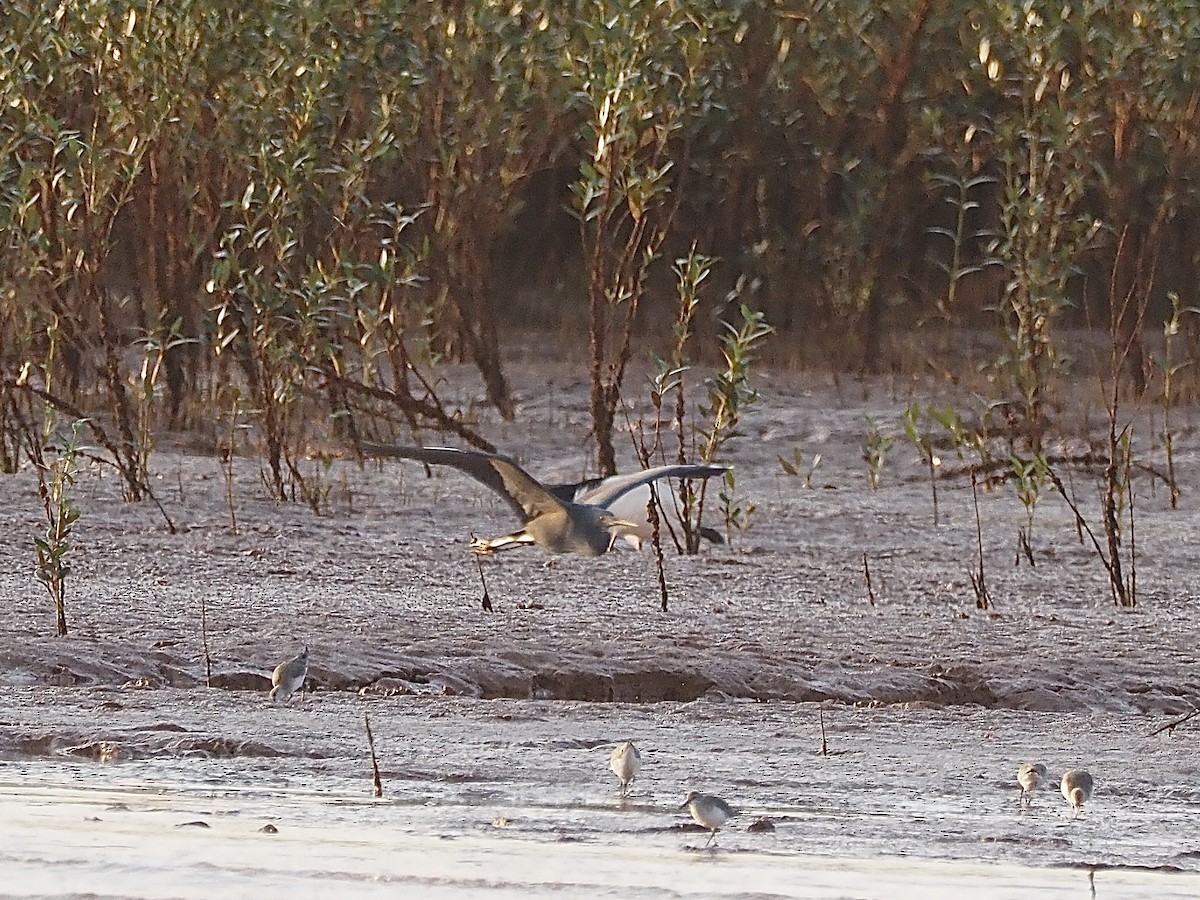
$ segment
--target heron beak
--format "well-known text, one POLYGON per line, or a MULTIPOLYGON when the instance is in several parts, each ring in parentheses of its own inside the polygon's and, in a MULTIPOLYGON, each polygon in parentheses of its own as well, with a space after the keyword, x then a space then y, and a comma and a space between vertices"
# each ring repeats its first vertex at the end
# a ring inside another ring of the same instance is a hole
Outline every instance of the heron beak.
POLYGON ((605 519, 605 527, 612 529, 630 529, 635 530, 640 527, 638 523, 612 517, 605 519))

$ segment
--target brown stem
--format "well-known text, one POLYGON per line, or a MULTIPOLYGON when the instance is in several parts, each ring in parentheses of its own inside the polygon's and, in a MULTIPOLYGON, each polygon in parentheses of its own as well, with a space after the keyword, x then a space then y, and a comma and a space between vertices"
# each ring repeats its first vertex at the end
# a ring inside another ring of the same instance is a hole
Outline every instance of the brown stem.
POLYGON ((873 588, 867 553, 863 551, 862 558, 866 585, 868 593, 869 604, 874 607, 876 604, 875 594, 873 588))
POLYGON ((373 785, 373 796, 376 798, 382 798, 383 794, 383 788, 375 748, 373 735, 369 719, 369 714, 364 713, 364 718, 366 733, 371 759, 373 777, 372 781, 373 785))
MULTIPOLYGON (((46 403, 55 407, 74 419, 85 421, 93 437, 110 455, 111 459, 88 457, 114 466, 126 481, 135 476, 126 472, 126 463, 105 430, 98 422, 84 414, 78 407, 56 395, 27 383, 8 378, 0 378, 0 386, 11 391, 18 391, 30 396, 34 396, 46 403)), ((165 520, 169 533, 176 534, 176 527, 159 500, 148 484, 143 483, 144 496, 148 496, 155 504, 165 520)))
POLYGON ((388 402, 405 412, 428 419, 439 429, 455 433, 472 446, 486 452, 496 452, 496 447, 460 420, 448 413, 440 404, 418 399, 409 394, 364 384, 327 371, 324 376, 329 380, 337 382, 349 392, 388 402))

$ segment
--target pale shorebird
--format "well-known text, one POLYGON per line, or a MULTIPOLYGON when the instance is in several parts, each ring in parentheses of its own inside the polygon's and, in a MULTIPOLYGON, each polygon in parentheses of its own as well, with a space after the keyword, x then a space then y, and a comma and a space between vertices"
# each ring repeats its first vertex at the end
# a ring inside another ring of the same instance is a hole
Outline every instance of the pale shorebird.
POLYGON ((1047 776, 1047 769, 1045 765, 1040 763, 1027 762, 1022 764, 1018 770, 1017 779, 1021 788, 1020 803, 1032 804, 1032 794, 1042 786, 1047 776))
POLYGON ((632 741, 624 741, 616 746, 610 757, 610 769, 620 781, 621 797, 625 796, 629 786, 635 779, 641 766, 641 754, 632 741))
POLYGON ((690 789, 679 809, 687 808, 695 821, 704 828, 710 830, 710 836, 704 847, 709 846, 724 823, 729 819, 738 815, 737 811, 719 797, 690 789))
POLYGON ((403 447, 363 442, 361 448, 369 456, 395 457, 457 468, 503 496, 524 525, 520 530, 498 538, 472 540, 471 549, 478 553, 485 554, 533 543, 552 553, 575 553, 586 556, 597 556, 608 552, 619 537, 640 527, 638 522, 619 518, 608 507, 629 492, 664 477, 706 478, 724 474, 728 467, 713 465, 667 465, 606 479, 581 501, 560 498, 505 456, 477 451, 443 448, 403 447))
POLYGON ((1085 803, 1089 801, 1093 792, 1094 782, 1092 776, 1084 770, 1067 770, 1062 777, 1061 786, 1061 793, 1073 809, 1072 818, 1077 817, 1085 803))
POLYGON ((270 700, 275 701, 277 697, 287 703, 295 692, 301 689, 307 676, 308 666, 308 647, 306 646, 299 655, 279 664, 274 670, 272 676, 272 688, 269 695, 270 700))

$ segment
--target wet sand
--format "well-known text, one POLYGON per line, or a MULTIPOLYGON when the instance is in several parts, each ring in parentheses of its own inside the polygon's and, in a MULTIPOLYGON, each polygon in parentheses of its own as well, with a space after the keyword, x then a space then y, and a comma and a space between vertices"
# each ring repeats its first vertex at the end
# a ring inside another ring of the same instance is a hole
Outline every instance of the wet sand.
MULTIPOLYGON (((331 693, 272 708, 257 693, 167 689, 58 689, 53 705, 8 724, 32 733, 103 736, 111 762, 97 745, 47 746, 40 755, 8 759, 0 773, 5 839, 0 844, 0 870, 16 873, 26 893, 109 893, 122 896, 313 895, 379 896, 400 886, 421 896, 742 896, 883 896, 955 896, 977 888, 989 896, 1083 897, 1092 868, 1100 897, 1194 897, 1200 853, 1194 830, 1196 752, 1187 737, 1146 737, 1143 722, 1114 724, 1109 716, 1067 716, 979 709, 825 708, 826 756, 821 755, 817 704, 717 701, 637 705, 412 697, 378 700, 331 693), (1097 796, 1074 821, 1053 786, 1037 794, 1028 809, 1019 805, 1013 759, 1042 758, 1054 772, 1082 763, 1098 775, 1097 796), (709 849, 678 807, 687 786, 719 792, 741 811, 709 849), (642 745, 644 768, 624 802, 607 767, 608 750, 627 735, 642 745), (362 716, 371 716, 385 796, 374 800, 362 716)), ((17 702, 41 689, 19 689, 17 702)))

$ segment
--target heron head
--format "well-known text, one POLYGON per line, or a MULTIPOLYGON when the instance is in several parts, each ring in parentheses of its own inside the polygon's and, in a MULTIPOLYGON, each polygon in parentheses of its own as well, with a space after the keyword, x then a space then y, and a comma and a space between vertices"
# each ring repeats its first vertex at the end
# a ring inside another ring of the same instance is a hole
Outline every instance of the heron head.
POLYGON ((638 534, 639 526, 635 523, 621 519, 610 513, 601 513, 598 519, 600 526, 608 530, 609 535, 606 549, 610 551, 616 543, 626 534, 638 534))
POLYGON ((638 523, 623 519, 609 513, 605 513, 600 516, 600 523, 603 527, 620 531, 629 530, 635 530, 640 527, 638 523))

